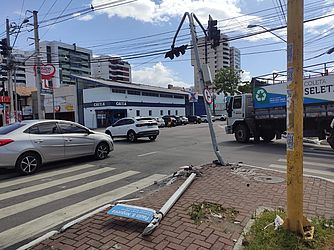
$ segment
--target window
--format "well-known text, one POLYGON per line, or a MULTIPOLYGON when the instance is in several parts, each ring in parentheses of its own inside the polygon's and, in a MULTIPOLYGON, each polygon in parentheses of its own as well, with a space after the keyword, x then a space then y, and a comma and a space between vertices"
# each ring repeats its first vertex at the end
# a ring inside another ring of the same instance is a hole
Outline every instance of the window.
POLYGON ((19 123, 15 123, 7 126, 1 127, 0 128, 0 135, 5 135, 23 126, 25 126, 25 124, 19 123))
POLYGON ((140 95, 140 91, 128 90, 128 94, 131 95, 140 95))
POLYGON ((59 134, 59 130, 56 123, 55 122, 51 122, 49 123, 43 123, 35 125, 31 127, 25 131, 26 133, 35 134, 59 134))
POLYGON ((172 114, 171 113, 170 109, 169 111, 168 109, 168 115, 172 114))
POLYGON ((152 116, 152 110, 149 110, 149 116, 152 116))
POLYGON ((159 97, 159 94, 151 92, 142 92, 142 95, 145 96, 150 96, 159 97))
POLYGON ((123 89, 112 89, 113 94, 114 93, 119 93, 124 94, 127 92, 123 89))
POLYGON ((59 126, 61 129, 62 133, 66 134, 71 133, 88 133, 88 130, 82 127, 72 123, 60 123, 59 126))
POLYGON ((240 109, 242 105, 242 97, 240 96, 235 96, 234 98, 233 105, 233 109, 240 109))
POLYGON ((163 110, 160 110, 160 115, 163 116, 163 110))
POLYGON ((174 98, 177 99, 184 99, 184 96, 180 95, 174 95, 174 98))
POLYGON ((167 98, 172 98, 174 97, 170 94, 160 94, 160 97, 167 98))
POLYGON ((178 115, 178 110, 175 110, 175 115, 178 115))
POLYGON ((136 116, 140 116, 140 110, 136 110, 136 116))

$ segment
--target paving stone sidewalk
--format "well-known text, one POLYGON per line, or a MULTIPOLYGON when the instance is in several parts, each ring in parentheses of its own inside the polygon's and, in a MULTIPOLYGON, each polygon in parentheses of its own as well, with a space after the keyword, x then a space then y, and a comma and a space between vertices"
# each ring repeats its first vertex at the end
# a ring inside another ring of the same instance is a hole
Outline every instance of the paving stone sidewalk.
MULTIPOLYGON (((286 192, 285 181, 277 183, 270 183, 254 180, 258 179, 267 180, 267 177, 257 178, 261 176, 268 176, 285 178, 285 174, 261 169, 244 167, 232 170, 231 167, 221 167, 210 164, 203 167, 203 176, 196 179, 177 202, 154 232, 148 237, 140 236, 146 225, 132 220, 109 216, 103 211, 73 226, 62 233, 54 236, 37 245, 32 249, 130 249, 134 250, 155 249, 233 249, 235 242, 239 237, 243 229, 258 207, 285 208, 286 192), (234 208, 240 212, 235 219, 236 223, 226 223, 218 224, 205 222, 201 224, 195 224, 188 212, 192 204, 205 201, 221 204, 226 208, 234 208)), ((321 216, 334 217, 334 183, 317 178, 304 177, 304 214, 308 217, 321 216)), ((147 195, 142 199, 129 204, 151 207, 158 210, 183 182, 185 180, 177 180, 176 182, 157 191, 147 195)))

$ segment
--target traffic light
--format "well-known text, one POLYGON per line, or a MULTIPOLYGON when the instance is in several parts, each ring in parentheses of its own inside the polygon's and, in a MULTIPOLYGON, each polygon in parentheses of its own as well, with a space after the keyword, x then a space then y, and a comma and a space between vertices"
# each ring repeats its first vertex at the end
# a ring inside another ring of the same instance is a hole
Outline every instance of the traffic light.
POLYGON ((0 53, 3 57, 7 57, 9 54, 10 49, 12 49, 8 46, 7 39, 5 38, 3 39, 1 39, 0 44, 0 53))
POLYGON ((172 47, 170 51, 166 52, 165 57, 166 59, 167 57, 170 58, 172 61, 174 58, 174 56, 179 57, 181 53, 183 55, 184 55, 188 45, 183 45, 179 47, 172 47))
POLYGON ((217 27, 217 20, 213 20, 211 16, 209 14, 208 26, 207 30, 208 38, 209 41, 210 39, 212 48, 215 48, 219 46, 220 44, 220 31, 217 27))

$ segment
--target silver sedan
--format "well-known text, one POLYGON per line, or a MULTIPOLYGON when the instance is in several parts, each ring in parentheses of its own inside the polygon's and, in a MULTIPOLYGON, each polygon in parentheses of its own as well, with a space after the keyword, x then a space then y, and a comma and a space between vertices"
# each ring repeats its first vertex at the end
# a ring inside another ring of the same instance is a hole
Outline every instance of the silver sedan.
POLYGON ((104 133, 95 132, 77 123, 60 120, 30 120, 16 123, 6 126, 0 128, 0 168, 15 168, 20 174, 25 175, 33 174, 44 163, 89 155, 94 155, 98 160, 105 159, 108 155, 114 148, 112 138, 104 133))

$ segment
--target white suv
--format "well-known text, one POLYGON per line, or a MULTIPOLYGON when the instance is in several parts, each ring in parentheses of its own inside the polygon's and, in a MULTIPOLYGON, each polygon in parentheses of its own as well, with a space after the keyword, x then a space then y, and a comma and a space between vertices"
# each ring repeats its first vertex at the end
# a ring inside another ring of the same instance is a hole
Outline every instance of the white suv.
POLYGON ((149 117, 136 117, 132 118, 128 117, 127 118, 123 118, 114 123, 112 126, 107 127, 105 133, 109 135, 113 138, 118 137, 126 137, 129 141, 133 142, 137 140, 137 138, 144 137, 148 137, 152 142, 156 139, 159 134, 159 130, 158 125, 156 121, 149 117))

